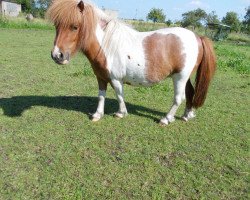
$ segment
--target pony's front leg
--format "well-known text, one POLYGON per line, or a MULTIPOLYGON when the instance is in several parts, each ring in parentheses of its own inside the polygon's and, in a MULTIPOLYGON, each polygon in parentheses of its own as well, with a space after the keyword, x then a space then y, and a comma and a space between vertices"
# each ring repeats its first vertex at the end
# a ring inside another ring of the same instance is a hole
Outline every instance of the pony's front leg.
POLYGON ((115 116, 119 118, 123 118, 128 114, 127 111, 126 106, 124 100, 124 93, 123 82, 118 80, 112 80, 112 85, 116 93, 117 98, 119 105, 119 109, 117 113, 115 113, 115 116))
POLYGON ((104 115, 104 111, 105 101, 107 86, 107 82, 105 82, 105 81, 98 78, 97 77, 99 89, 98 101, 98 105, 97 110, 92 116, 92 121, 95 122, 99 121, 104 115))

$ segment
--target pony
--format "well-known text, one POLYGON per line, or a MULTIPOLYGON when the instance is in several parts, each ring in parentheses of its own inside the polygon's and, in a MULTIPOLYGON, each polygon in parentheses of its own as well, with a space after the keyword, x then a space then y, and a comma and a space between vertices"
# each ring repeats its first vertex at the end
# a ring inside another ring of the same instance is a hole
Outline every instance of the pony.
POLYGON ((214 74, 216 67, 216 58, 212 42, 208 38, 199 36, 189 30, 179 27, 162 29, 149 32, 139 32, 122 22, 107 15, 92 2, 85 0, 54 0, 46 13, 47 18, 54 24, 56 30, 56 34, 54 42, 54 47, 51 52, 52 59, 58 64, 64 65, 69 63, 70 59, 78 50, 84 53, 90 62, 97 79, 99 89, 97 110, 92 116, 92 121, 97 122, 104 116, 104 109, 107 86, 110 83, 116 93, 117 99, 119 103, 119 109, 115 116, 119 118, 123 118, 128 114, 124 100, 124 84, 136 86, 151 86, 158 83, 168 77, 172 78, 174 86, 174 95, 173 104, 165 117, 160 120, 160 125, 167 125, 175 120, 175 115, 178 108, 186 98, 186 107, 182 119, 187 121, 195 117, 195 110, 203 105, 207 95, 209 84, 214 74), (196 72, 195 86, 194 88, 189 77, 196 72))

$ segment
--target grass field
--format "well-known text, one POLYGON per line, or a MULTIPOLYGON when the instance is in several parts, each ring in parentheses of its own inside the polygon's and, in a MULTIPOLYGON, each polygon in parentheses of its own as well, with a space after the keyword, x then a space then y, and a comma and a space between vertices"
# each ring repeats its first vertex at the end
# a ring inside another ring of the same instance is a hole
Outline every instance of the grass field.
MULTIPOLYGON (((158 125, 159 119, 164 116, 172 103, 173 89, 171 80, 166 80, 161 84, 151 88, 145 88, 125 87, 125 97, 130 116, 121 120, 113 118, 113 113, 119 108, 113 90, 109 87, 106 104, 106 116, 99 123, 92 123, 89 119, 89 114, 95 111, 97 103, 97 83, 92 71, 86 59, 80 55, 73 59, 70 65, 62 67, 54 64, 50 57, 54 36, 54 31, 48 30, 30 30, 0 29, 0 191, 0 200, 15 199, 158 199, 249 199, 249 148, 250 80, 249 76, 250 56, 250 46, 239 45, 232 43, 216 43, 216 48, 219 66, 204 107, 197 111, 197 118, 187 123, 178 120, 164 129, 158 125)), ((183 105, 176 116, 181 116, 184 109, 183 105)))

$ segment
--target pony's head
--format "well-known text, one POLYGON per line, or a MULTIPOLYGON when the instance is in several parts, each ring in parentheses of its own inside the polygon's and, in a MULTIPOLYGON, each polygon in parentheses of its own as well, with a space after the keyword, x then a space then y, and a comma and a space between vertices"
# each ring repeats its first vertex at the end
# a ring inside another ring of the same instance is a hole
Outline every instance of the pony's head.
POLYGON ((71 56, 75 54, 77 51, 82 50, 84 51, 90 44, 96 29, 96 16, 95 18, 93 7, 89 4, 82 0, 54 0, 51 5, 47 12, 47 18, 55 25, 56 31, 56 36, 54 42, 54 47, 51 53, 51 55, 54 61, 59 64, 68 64, 71 56))

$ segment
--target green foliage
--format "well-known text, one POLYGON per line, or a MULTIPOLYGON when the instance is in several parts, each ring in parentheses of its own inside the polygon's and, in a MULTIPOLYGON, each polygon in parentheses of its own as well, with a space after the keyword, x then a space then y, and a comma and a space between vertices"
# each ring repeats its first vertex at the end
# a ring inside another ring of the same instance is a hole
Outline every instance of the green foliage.
POLYGON ((227 25, 231 26, 231 30, 238 32, 240 31, 241 25, 239 18, 237 13, 233 12, 227 12, 225 17, 223 17, 222 22, 223 23, 227 25))
POLYGON ((45 16, 46 11, 51 3, 53 1, 51 0, 37 0, 37 5, 38 5, 40 6, 36 6, 33 11, 34 14, 39 16, 40 17, 44 18, 45 16))
POLYGON ((245 33, 250 33, 250 5, 246 10, 246 15, 244 16, 243 27, 243 31, 247 32, 245 33))
POLYGON ((170 26, 174 23, 170 20, 167 20, 165 23, 169 26, 170 26))
POLYGON ((202 22, 205 22, 207 15, 207 13, 203 10, 199 8, 198 9, 184 13, 185 14, 182 14, 183 19, 182 20, 182 26, 184 27, 193 26, 194 28, 199 27, 203 26, 202 25, 202 22))
POLYGON ((45 13, 49 5, 51 4, 52 0, 17 0, 17 3, 21 4, 22 8, 22 11, 26 13, 31 13, 36 17, 40 17, 44 18, 45 13))
POLYGON ((35 5, 35 0, 17 0, 16 2, 20 4, 21 4, 22 8, 22 11, 28 13, 32 11, 35 5))
POLYGON ((218 16, 215 11, 213 11, 207 15, 206 20, 207 23, 216 23, 214 24, 219 23, 220 23, 220 21, 218 17, 218 16))
POLYGON ((250 5, 246 10, 246 15, 244 17, 246 23, 250 26, 250 5))
POLYGON ((152 8, 148 14, 147 16, 147 20, 152 20, 155 24, 156 22, 161 23, 165 22, 166 16, 164 13, 163 9, 152 8))

